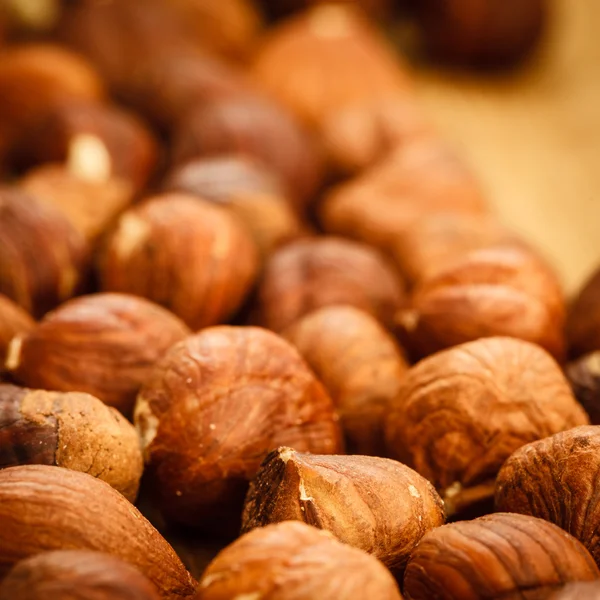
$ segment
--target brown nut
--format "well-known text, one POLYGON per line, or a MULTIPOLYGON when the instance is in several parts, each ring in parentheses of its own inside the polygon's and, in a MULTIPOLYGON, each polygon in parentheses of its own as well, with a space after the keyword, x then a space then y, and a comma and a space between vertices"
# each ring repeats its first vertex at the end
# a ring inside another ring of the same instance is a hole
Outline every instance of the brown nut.
POLYGON ((13 337, 20 334, 24 334, 30 330, 35 326, 35 322, 29 314, 4 295, 0 294, 0 373, 4 368, 4 364, 9 344, 13 337))
POLYGON ((98 181, 76 175, 63 165, 47 164, 29 171, 19 183, 20 187, 42 203, 58 209, 85 238, 93 244, 117 217, 133 200, 131 185, 121 180, 112 178, 106 181, 98 181))
POLYGON ((200 581, 199 588, 194 600, 228 600, 232 598, 258 598, 268 600, 356 600, 358 594, 363 598, 382 600, 402 600, 396 582, 379 561, 362 551, 340 543, 332 535, 302 523, 292 521, 267 526, 248 533, 220 552, 208 567, 200 581))
POLYGON ((88 261, 88 247, 83 237, 57 209, 45 205, 29 194, 16 188, 0 187, 0 291, 35 316, 39 316, 80 291, 84 278, 88 261))
POLYGON ((336 304, 347 304, 363 310, 374 316, 387 326, 392 324, 395 313, 403 306, 404 300, 403 286, 391 264, 374 249, 359 243, 339 238, 323 237, 294 241, 273 253, 266 262, 258 290, 258 318, 263 325, 275 331, 282 331, 313 310, 336 304))
POLYGON ((547 598, 563 584, 574 581, 592 581, 600 576, 598 569, 586 549, 574 538, 559 528, 543 520, 521 515, 499 513, 482 517, 473 521, 465 521, 444 526, 427 533, 412 554, 406 570, 403 589, 406 597, 412 600, 479 600, 483 598, 502 598, 508 600, 523 598, 540 599, 547 598))
POLYGON ((539 40, 546 21, 549 3, 545 0, 506 0, 500 3, 493 0, 417 0, 415 4, 426 44, 435 55, 444 61, 475 66, 505 66, 517 62, 529 54, 539 40))
POLYGON ((168 174, 163 185, 163 190, 196 195, 227 207, 247 226, 264 258, 276 248, 286 242, 301 236, 304 232, 304 226, 285 198, 282 183, 267 167, 248 157, 232 155, 220 156, 194 160, 174 170, 168 174))
MULTIPOLYGON (((269 15, 278 18, 297 11, 303 10, 308 6, 315 4, 331 4, 333 0, 263 0, 261 1, 269 15)), ((357 5, 371 15, 378 17, 388 16, 393 6, 393 2, 389 0, 356 0, 353 4, 357 5)), ((341 3, 346 0, 340 0, 341 3)))
POLYGON ((600 563, 600 540, 597 533, 600 522, 600 508, 596 500, 600 491, 597 475, 600 468, 600 426, 588 426, 575 428, 529 444, 515 451, 505 463, 498 475, 495 499, 499 510, 527 514, 548 520, 563 528, 583 543, 598 563, 600 563))
POLYGON ((449 515, 458 512, 476 502, 488 500, 492 496, 495 477, 505 460, 520 446, 570 428, 588 423, 587 416, 574 398, 558 365, 542 348, 530 343, 510 338, 486 338, 437 353, 423 360, 408 371, 399 394, 391 404, 386 423, 386 441, 390 455, 412 466, 435 485, 446 503, 449 515))
POLYGON ((566 367, 566 374, 576 398, 583 407, 589 416, 592 424, 596 425, 600 425, 600 352, 593 352, 582 357, 570 363, 566 367))
POLYGON ((248 483, 269 451, 281 445, 291 445, 299 450, 323 454, 340 453, 341 436, 331 401, 321 385, 293 347, 273 333, 255 327, 214 327, 190 337, 173 347, 157 365, 139 394, 135 412, 135 423, 141 438, 147 464, 156 481, 159 504, 164 515, 173 521, 226 533, 237 528, 248 483))
POLYGON ((600 600, 600 583, 598 580, 593 582, 578 582, 570 583, 566 585, 554 594, 549 597, 549 600, 600 600))
POLYGON ((354 307, 337 305, 323 308, 311 312, 282 334, 297 348, 331 395, 337 410, 346 440, 348 453, 378 456, 384 456, 383 424, 387 414, 389 402, 394 399, 400 388, 402 379, 408 367, 400 349, 391 335, 370 315, 354 307))
POLYGON ((189 333, 188 328, 174 315, 145 299, 121 294, 95 294, 74 299, 50 313, 28 333, 14 338, 9 349, 6 366, 16 380, 29 387, 41 389, 88 392, 127 415, 131 412, 137 392, 155 363, 170 347, 189 333))
POLYGON ((234 153, 245 154, 266 164, 280 177, 285 186, 286 193, 301 209, 310 200, 321 184, 322 170, 317 149, 308 133, 279 105, 256 95, 249 94, 244 96, 240 95, 204 103, 188 114, 180 123, 174 135, 173 146, 173 159, 177 165, 194 158, 234 153))
POLYGON ((600 269, 597 269, 585 284, 569 306, 566 327, 569 353, 572 358, 576 358, 588 353, 600 350, 600 269))
POLYGON ((132 502, 136 499, 143 468, 143 461, 137 434, 132 425, 114 409, 106 406, 99 400, 87 394, 74 392, 62 393, 26 389, 7 384, 0 384, 0 468, 29 464, 51 465, 84 472, 105 481, 132 502))
POLYGON ((431 484, 412 469, 390 459, 362 456, 321 456, 299 453, 290 448, 279 448, 266 458, 251 485, 246 499, 242 521, 242 532, 281 521, 296 520, 330 532, 343 543, 359 548, 381 560, 395 575, 401 575, 412 550, 427 531, 444 524, 445 518, 443 503, 431 484))
POLYGON ((157 143, 148 129, 135 115, 113 106, 86 102, 68 102, 49 110, 47 114, 29 130, 24 132, 18 152, 21 164, 28 165, 53 162, 66 164, 70 172, 83 179, 99 183, 106 182, 113 178, 120 179, 132 186, 134 191, 139 191, 145 187, 156 166, 158 155, 157 143))
POLYGON ((423 280, 413 291, 409 309, 398 313, 397 320, 410 350, 418 356, 425 356, 437 351, 476 339, 493 336, 509 336, 539 344, 558 360, 564 359, 564 330, 565 310, 563 293, 556 276, 547 264, 528 249, 507 245, 473 251, 461 256, 452 262, 445 264, 428 279, 423 280))
POLYGON ((60 0, 38 0, 31 2, 19 0, 3 0, 0 4, 0 30, 5 29, 12 39, 27 39, 49 33, 54 29, 61 15, 61 5, 60 0))
POLYGON ((145 297, 169 309, 195 330, 222 322, 232 316, 241 305, 253 284, 258 266, 258 258, 255 245, 250 235, 240 222, 228 211, 196 197, 179 194, 166 194, 153 198, 125 212, 110 235, 99 262, 100 283, 103 290, 130 293, 145 297))
POLYGON ((13 600, 17 597, 21 600, 72 600, 159 600, 160 597, 155 586, 133 566, 107 554, 86 550, 58 550, 35 555, 16 564, 11 570, 0 585, 0 600, 13 600))
POLYGON ((93 550, 107 553, 133 565, 155 585, 161 598, 175 600, 192 596, 196 585, 171 547, 134 506, 108 484, 84 473, 61 468, 38 465, 27 465, 0 470, 0 580, 19 561, 39 553, 55 550, 93 550))

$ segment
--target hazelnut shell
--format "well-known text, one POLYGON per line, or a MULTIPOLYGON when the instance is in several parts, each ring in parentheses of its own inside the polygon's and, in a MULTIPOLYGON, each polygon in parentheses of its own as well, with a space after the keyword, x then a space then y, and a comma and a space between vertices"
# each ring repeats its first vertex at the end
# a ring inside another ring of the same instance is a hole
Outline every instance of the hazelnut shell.
POLYGON ((0 294, 0 372, 3 370, 7 352, 11 339, 17 335, 26 333, 35 326, 35 322, 31 316, 24 310, 3 294, 0 294))
POLYGON ((600 349, 600 268, 587 281, 568 307, 568 312, 566 328, 569 348, 569 353, 572 358, 577 358, 583 355, 600 349))

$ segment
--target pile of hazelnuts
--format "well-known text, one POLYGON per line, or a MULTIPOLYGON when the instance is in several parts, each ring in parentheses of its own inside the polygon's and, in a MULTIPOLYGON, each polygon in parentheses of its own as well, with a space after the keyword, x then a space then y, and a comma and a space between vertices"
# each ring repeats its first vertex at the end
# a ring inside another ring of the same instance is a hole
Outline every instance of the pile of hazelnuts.
POLYGON ((542 0, 375 0, 347 3, 229 0, 0 1, 0 600, 351 600, 599 599, 600 587, 600 272, 568 303, 553 268, 537 250, 494 216, 475 174, 430 122, 417 99, 410 68, 384 34, 402 15, 413 14, 429 55, 470 66, 513 64, 532 51, 543 30, 547 8, 542 0))

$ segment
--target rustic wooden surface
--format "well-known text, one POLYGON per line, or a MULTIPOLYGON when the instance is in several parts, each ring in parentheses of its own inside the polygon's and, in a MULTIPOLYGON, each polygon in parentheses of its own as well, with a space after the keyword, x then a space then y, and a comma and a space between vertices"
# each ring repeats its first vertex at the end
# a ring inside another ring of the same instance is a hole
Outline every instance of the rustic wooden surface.
POLYGON ((457 145, 478 173, 498 214, 510 225, 536 244, 556 265, 568 291, 572 292, 596 266, 600 266, 600 0, 553 0, 552 24, 537 55, 520 73, 492 78, 430 69, 417 71, 420 94, 429 113, 443 133, 457 145))

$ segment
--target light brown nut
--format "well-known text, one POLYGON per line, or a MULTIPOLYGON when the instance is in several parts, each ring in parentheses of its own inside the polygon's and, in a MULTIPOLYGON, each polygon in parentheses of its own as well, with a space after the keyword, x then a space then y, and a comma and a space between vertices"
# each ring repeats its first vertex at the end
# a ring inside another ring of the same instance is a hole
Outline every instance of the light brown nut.
POLYGON ((358 597, 382 600, 401 600, 402 597, 392 576, 377 560, 362 551, 340 543, 331 535, 299 522, 285 522, 258 529, 246 534, 219 553, 203 574, 195 600, 229 600, 233 598, 259 598, 263 600, 353 600, 358 597))
POLYGON ((361 549, 379 559, 398 576, 402 573, 412 550, 426 532, 443 524, 445 520, 443 504, 433 486, 416 472, 402 464, 388 459, 355 455, 351 456, 322 456, 300 453, 290 448, 282 447, 268 455, 251 484, 246 500, 242 520, 242 532, 281 521, 296 520, 330 532, 342 542, 361 549))
POLYGON ((35 326, 35 322, 29 314, 4 295, 0 293, 0 372, 4 371, 4 364, 9 344, 13 337, 27 332, 35 326))
POLYGON ((319 309, 308 314, 282 333, 298 349, 317 376, 323 382, 334 402, 345 435, 348 453, 385 456, 385 445, 383 437, 383 425, 388 413, 388 404, 397 395, 404 375, 408 367, 400 349, 391 335, 369 314, 350 306, 337 305, 319 309))
POLYGON ((578 582, 570 583, 566 585, 554 594, 549 597, 549 600, 600 600, 600 581, 595 581, 593 582, 578 582))
POLYGON ((0 468, 29 464, 41 464, 58 466, 87 473, 105 481, 132 502, 136 499, 143 468, 143 461, 137 434, 132 425, 116 410, 105 405, 99 400, 87 394, 74 392, 62 393, 26 389, 7 384, 0 384, 0 468))
POLYGON ((291 242, 272 254, 265 265, 257 294, 257 312, 260 323, 275 331, 282 331, 313 310, 336 304, 347 304, 361 309, 374 316, 386 326, 392 326, 395 313, 404 305, 403 285, 390 262, 377 251, 363 244, 340 238, 320 237, 291 242))
POLYGON ((244 226, 229 211, 193 196, 177 194, 168 194, 155 197, 127 211, 121 216, 109 237, 99 262, 99 273, 102 290, 135 294, 149 299, 169 309, 195 330, 222 322, 230 317, 241 305, 252 286, 258 265, 257 252, 253 241, 244 226))
POLYGON ((141 438, 149 471, 153 476, 161 510, 170 520, 224 533, 237 528, 248 484, 269 451, 282 445, 291 445, 299 450, 323 454, 340 453, 341 436, 330 398, 294 348, 283 339, 268 331, 252 327, 214 327, 190 337, 173 347, 156 366, 139 394, 135 412, 135 422, 141 438))
POLYGON ((74 299, 51 312, 30 331, 13 339, 5 365, 17 381, 31 388, 88 392, 127 415, 131 413, 137 392, 148 376, 153 365, 172 345, 186 336, 190 331, 178 318, 160 307, 142 298, 120 294, 95 294, 74 299))
POLYGON ((500 598, 508 600, 548 598, 554 591, 566 583, 574 581, 592 581, 600 576, 598 569, 589 553, 577 540, 559 528, 543 520, 516 514, 497 513, 471 521, 464 521, 440 527, 426 534, 414 551, 406 569, 403 590, 409 600, 479 600, 483 598, 500 598))
POLYGON ((0 470, 0 579, 19 561, 42 552, 56 550, 93 550, 107 553, 133 565, 155 585, 161 598, 175 600, 193 595, 196 585, 168 543, 131 503, 106 483, 86 474, 62 468, 38 465, 29 465, 0 470))
POLYGON ((475 500, 489 499, 493 494, 493 483, 500 468, 513 451, 528 443, 588 422, 587 416, 574 398, 559 366, 541 347, 520 340, 499 337, 479 340, 437 353, 423 360, 409 370, 397 398, 391 403, 386 425, 386 440, 390 454, 412 466, 434 484, 447 504, 449 514, 459 511, 475 500))
POLYGON ((598 269, 586 282, 569 306, 567 318, 567 339, 569 347, 569 353, 572 358, 577 358, 584 354, 600 350, 600 269, 598 269))
POLYGON ((74 295, 82 287, 88 262, 88 247, 84 238, 56 208, 45 205, 29 194, 17 188, 0 187, 0 291, 26 310, 37 317, 74 295))
POLYGON ((565 529, 584 544, 600 565, 600 540, 598 533, 600 522, 600 507, 597 501, 600 490, 597 474, 600 469, 600 426, 586 426, 568 430, 529 444, 515 451, 507 460, 498 475, 495 498, 497 509, 531 515, 548 520, 565 529))
POLYGON ((67 599, 72 600, 156 600, 160 598, 155 586, 133 566, 108 554, 86 550, 57 550, 36 555, 21 561, 14 566, 0 585, 0 600, 63 600, 67 599))

